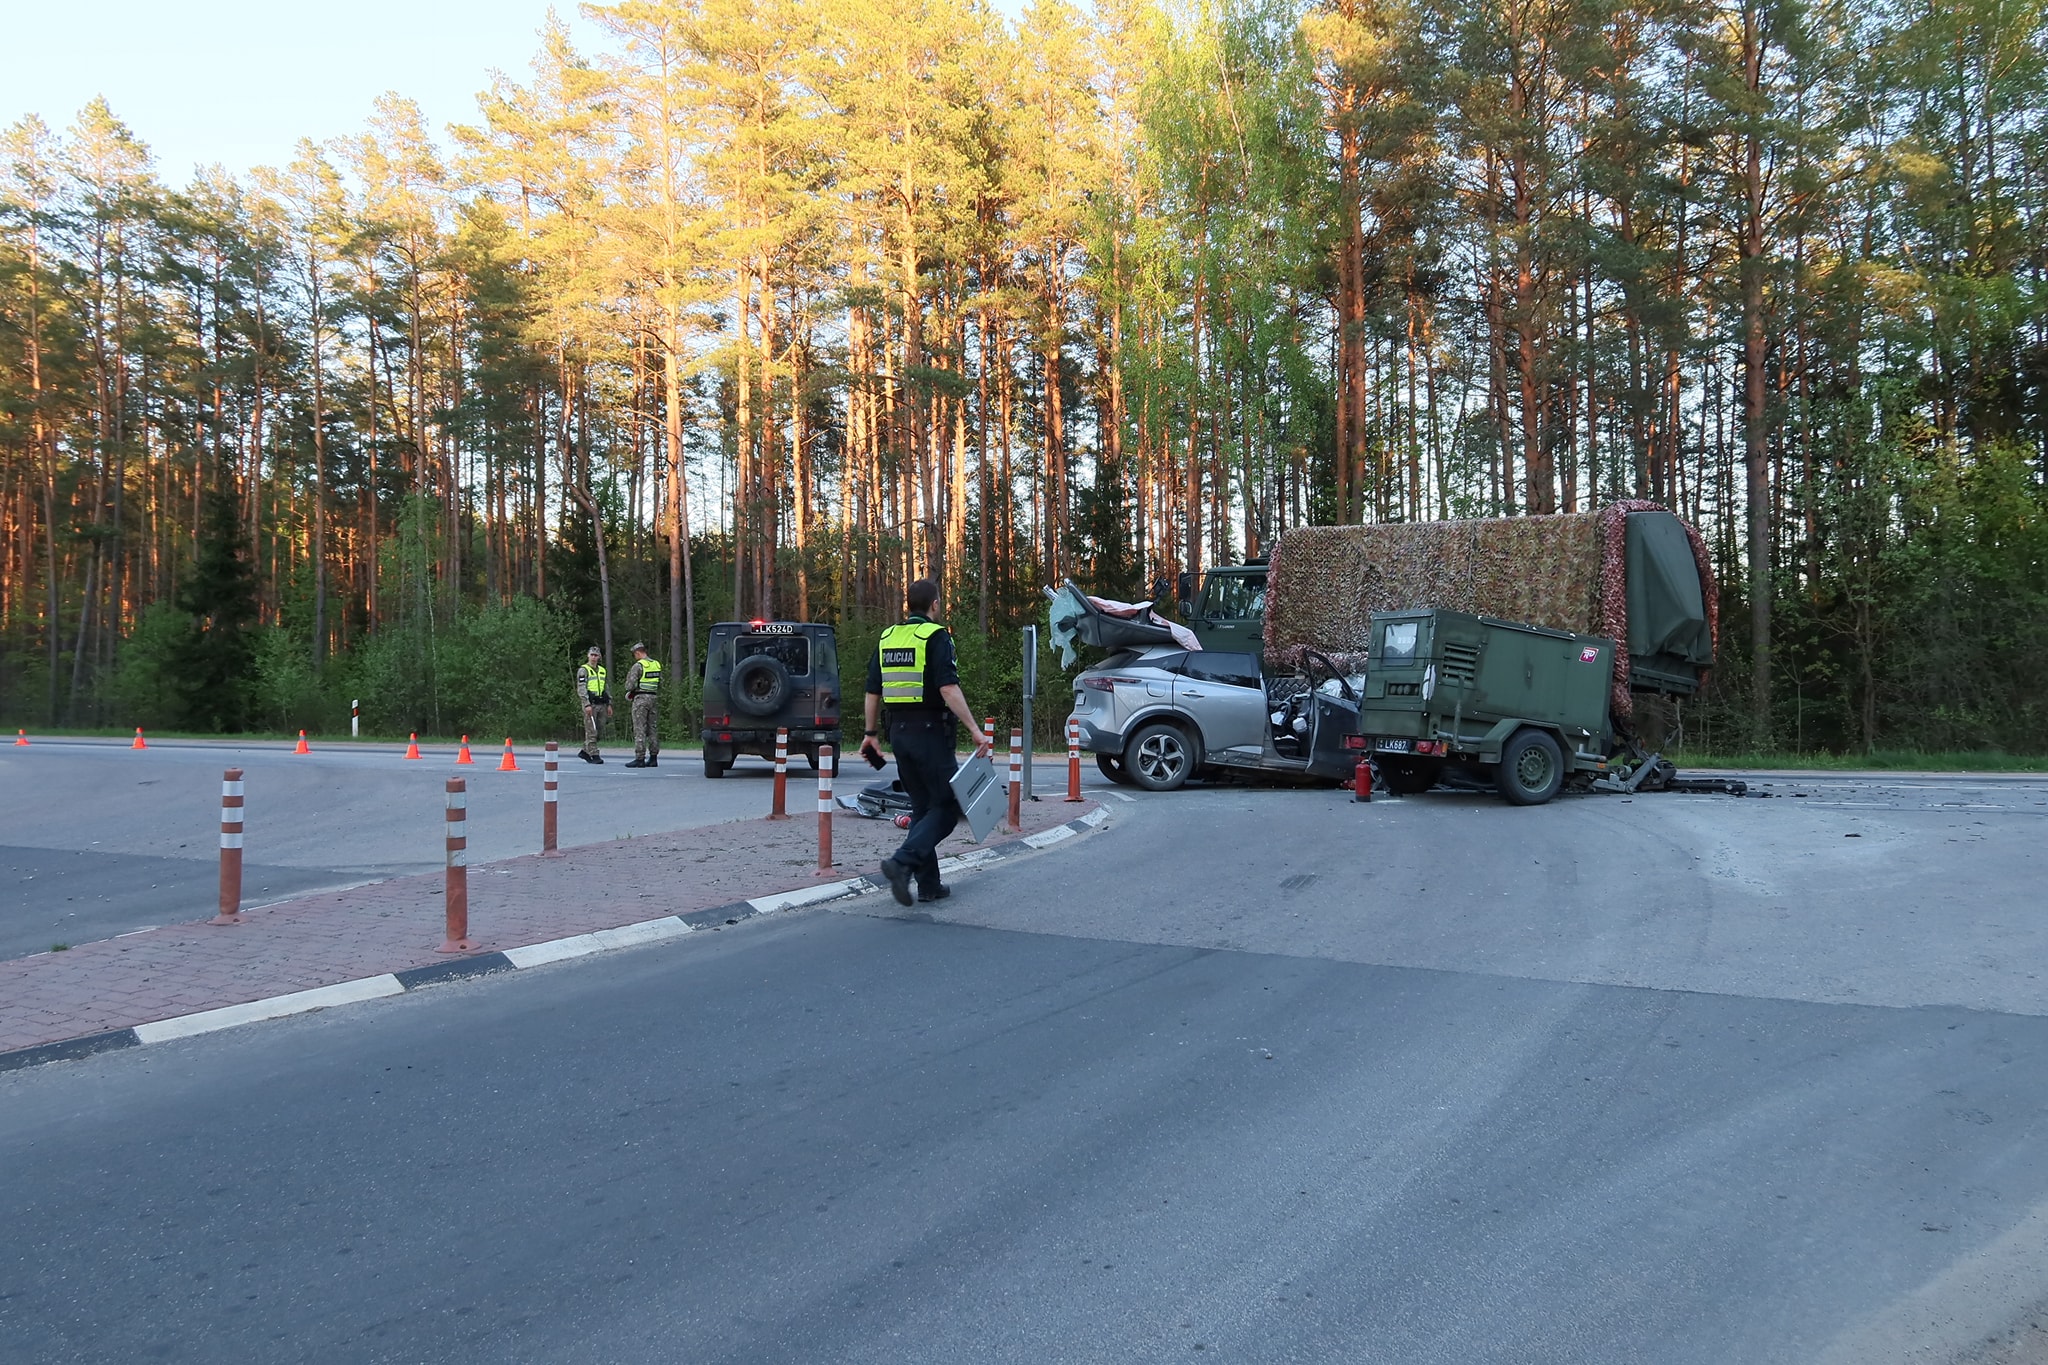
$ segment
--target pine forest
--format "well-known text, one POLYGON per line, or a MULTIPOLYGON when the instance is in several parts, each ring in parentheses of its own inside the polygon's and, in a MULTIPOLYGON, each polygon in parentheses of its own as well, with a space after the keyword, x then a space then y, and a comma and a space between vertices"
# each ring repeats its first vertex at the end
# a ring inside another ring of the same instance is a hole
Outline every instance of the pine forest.
MULTIPOLYGON (((491 75, 468 123, 440 130, 395 91, 350 135, 301 142, 289 165, 174 181, 107 100, 0 131, 0 722, 32 726, 345 731, 351 700, 378 733, 574 734, 570 670, 593 642, 619 667, 639 639, 689 680, 713 621, 765 616, 838 622, 849 675, 916 575, 941 581, 971 700, 1014 713, 1019 632, 1064 578, 1111 598, 1172 597, 1175 575, 1260 555, 1295 525, 1551 513, 1646 497, 1694 521, 1711 545, 1722 598, 1719 668, 1682 723, 1695 751, 2048 750, 2048 6, 2026 0, 1136 0, 1037 0, 1012 17, 979 0, 621 0, 537 33, 529 69, 491 75)), ((1056 670, 1047 669, 1046 738, 1066 714, 1056 670)), ((674 727, 694 726, 688 685, 670 698, 674 727)))

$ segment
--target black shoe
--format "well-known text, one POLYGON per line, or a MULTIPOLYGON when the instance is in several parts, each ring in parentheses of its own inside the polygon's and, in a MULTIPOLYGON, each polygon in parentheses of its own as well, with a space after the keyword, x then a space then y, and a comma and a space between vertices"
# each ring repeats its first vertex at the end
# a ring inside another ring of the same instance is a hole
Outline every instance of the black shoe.
POLYGON ((622 765, 627 768, 637 769, 649 766, 642 760, 637 758, 622 765))
POLYGON ((607 761, 601 755, 593 754, 590 758, 590 762, 601 765, 607 761))
POLYGON ((603 761, 597 756, 588 752, 579 752, 578 757, 587 763, 597 763, 603 761))
POLYGON ((930 887, 919 887, 917 894, 917 901, 925 903, 940 901, 949 898, 952 893, 950 886, 941 884, 930 887))
POLYGON ((914 903, 910 884, 910 870, 893 859, 884 859, 879 866, 882 874, 888 882, 895 900, 901 905, 907 907, 914 903))
POLYGON ((642 766, 649 768, 653 768, 658 767, 658 758, 650 757, 642 766))

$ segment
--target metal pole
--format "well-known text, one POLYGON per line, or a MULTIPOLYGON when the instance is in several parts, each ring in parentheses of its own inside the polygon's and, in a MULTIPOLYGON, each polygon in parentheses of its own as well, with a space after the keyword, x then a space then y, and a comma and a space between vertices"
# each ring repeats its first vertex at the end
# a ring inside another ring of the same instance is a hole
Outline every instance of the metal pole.
POLYGON ((447 953, 470 951, 474 946, 468 939, 467 867, 466 844, 466 780, 458 777, 446 780, 446 852, 444 908, 445 940, 436 951, 447 953))
POLYGON ((788 818, 786 807, 787 761, 788 732, 786 728, 780 726, 776 733, 776 741, 772 809, 768 820, 784 820, 788 818))
POLYGON ((209 923, 217 925, 242 924, 239 914, 242 884, 244 813, 244 771, 238 767, 223 771, 220 843, 219 912, 209 923))
POLYGON ((558 743, 552 739, 545 744, 543 796, 543 857, 560 857, 558 846, 558 743))
POLYGON ((832 835, 833 778, 837 764, 837 746, 830 749, 821 749, 818 773, 818 870, 823 871, 829 870, 833 864, 832 835))
POLYGON ((1032 747, 1032 734, 1033 701, 1037 683, 1037 628, 1035 624, 1023 626, 1022 635, 1023 668, 1022 727, 1028 757, 1022 767, 1022 800, 1035 800, 1032 793, 1033 765, 1029 760, 1029 752, 1032 747))

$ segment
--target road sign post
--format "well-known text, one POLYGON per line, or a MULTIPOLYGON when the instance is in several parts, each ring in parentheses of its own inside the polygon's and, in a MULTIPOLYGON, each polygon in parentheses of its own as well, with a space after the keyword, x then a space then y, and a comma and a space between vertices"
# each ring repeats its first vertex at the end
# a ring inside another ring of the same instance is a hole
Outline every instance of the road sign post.
POLYGON ((1022 773, 1022 800, 1036 800, 1032 793, 1033 744, 1032 737, 1033 700, 1037 689, 1038 639, 1037 625, 1033 624, 1023 627, 1022 634, 1022 727, 1025 751, 1022 773))

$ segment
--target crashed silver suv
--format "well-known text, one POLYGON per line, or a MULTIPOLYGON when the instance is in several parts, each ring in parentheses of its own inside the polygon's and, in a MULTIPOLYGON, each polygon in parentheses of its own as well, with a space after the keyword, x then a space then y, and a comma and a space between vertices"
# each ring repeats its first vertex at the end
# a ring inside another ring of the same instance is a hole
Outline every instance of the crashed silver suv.
POLYGON ((1358 687, 1320 655, 1311 655, 1306 672, 1268 678, 1255 654, 1155 646, 1119 651, 1075 676, 1073 721, 1078 723, 1081 748, 1094 753, 1100 770, 1113 781, 1160 792, 1176 789, 1193 776, 1229 770, 1348 779, 1364 749, 1358 725, 1358 687))

